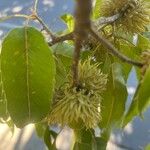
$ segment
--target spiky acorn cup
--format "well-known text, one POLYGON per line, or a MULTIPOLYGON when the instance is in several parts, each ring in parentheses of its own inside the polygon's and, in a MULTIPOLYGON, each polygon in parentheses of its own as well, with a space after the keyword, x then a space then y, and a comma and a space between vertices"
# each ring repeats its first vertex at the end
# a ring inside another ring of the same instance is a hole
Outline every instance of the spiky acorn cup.
POLYGON ((141 69, 141 73, 144 77, 146 71, 150 65, 150 50, 145 50, 147 51, 142 52, 141 58, 142 58, 143 67, 141 69))
POLYGON ((79 67, 79 80, 80 86, 78 87, 72 87, 72 77, 71 72, 68 77, 69 82, 64 84, 57 92, 56 90, 56 94, 54 98, 53 108, 50 114, 49 119, 49 123, 52 124, 57 123, 62 125, 67 125, 74 129, 78 129, 85 128, 89 129, 90 128, 94 128, 99 122, 101 118, 100 114, 101 102, 101 94, 105 89, 107 81, 107 75, 103 74, 99 68, 99 64, 91 64, 90 58, 84 62, 82 64, 80 60, 79 67))
POLYGON ((117 29, 121 29, 126 31, 125 32, 131 33, 135 33, 144 32, 147 25, 150 24, 150 2, 142 0, 103 0, 102 7, 101 5, 101 10, 100 12, 102 16, 112 16, 118 13, 122 16, 113 24, 115 25, 117 29))

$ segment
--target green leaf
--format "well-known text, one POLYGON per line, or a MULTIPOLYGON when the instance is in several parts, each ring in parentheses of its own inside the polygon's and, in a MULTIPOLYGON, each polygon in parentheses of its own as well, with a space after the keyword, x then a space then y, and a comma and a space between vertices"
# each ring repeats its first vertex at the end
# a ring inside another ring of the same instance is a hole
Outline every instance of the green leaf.
POLYGON ((90 145, 91 144, 81 143, 75 143, 73 150, 92 150, 92 149, 90 145))
POLYGON ((138 34, 138 37, 137 46, 141 51, 144 50, 150 49, 150 43, 149 39, 140 34, 138 34))
POLYGON ((150 144, 149 144, 143 149, 146 150, 150 150, 150 144))
POLYGON ((43 138, 44 136, 45 131, 47 127, 48 126, 44 123, 39 122, 41 123, 36 123, 35 125, 35 129, 36 133, 39 138, 43 138))
POLYGON ((74 29, 74 17, 72 15, 68 14, 65 14, 61 16, 61 18, 63 21, 67 26, 70 32, 72 32, 74 29))
POLYGON ((72 64, 72 58, 61 55, 57 55, 57 59, 58 57, 61 61, 63 65, 64 66, 67 73, 70 71, 72 64))
POLYGON ((112 65, 112 63, 109 55, 107 54, 105 58, 105 60, 103 64, 102 69, 103 73, 108 74, 109 74, 111 65, 112 65))
POLYGON ((66 80, 67 76, 67 74, 70 70, 72 63, 72 59, 74 48, 73 46, 67 43, 60 43, 58 44, 57 44, 52 47, 53 53, 54 53, 56 57, 55 56, 56 68, 56 88, 60 87, 66 80))
MULTIPOLYGON (((136 51, 135 46, 128 44, 124 44, 126 43, 122 44, 121 43, 120 48, 122 53, 131 59, 135 59, 136 57, 136 51)), ((126 81, 127 81, 129 74, 132 68, 132 65, 125 63, 120 60, 119 61, 120 65, 121 63, 123 76, 125 80, 126 81)))
POLYGON ((6 120, 8 116, 7 109, 7 102, 5 94, 3 87, 2 79, 1 70, 1 66, 0 69, 0 118, 4 118, 2 119, 6 120))
POLYGON ((145 37, 149 39, 150 39, 150 32, 144 32, 143 35, 145 37))
POLYGON ((105 61, 109 55, 108 56, 107 49, 102 45, 100 44, 96 46, 97 47, 93 49, 94 53, 94 56, 98 62, 103 63, 101 62, 105 62, 105 61))
POLYGON ((107 145, 107 141, 99 137, 95 137, 94 142, 94 150, 106 150, 107 145))
POLYGON ((117 63, 112 64, 112 65, 108 81, 106 92, 104 92, 102 102, 101 113, 102 119, 99 125, 102 129, 106 129, 109 133, 109 129, 110 129, 114 126, 119 125, 123 116, 125 109, 125 105, 127 97, 127 91, 126 87, 124 83, 124 79, 122 75, 122 73, 121 66, 117 63))
POLYGON ((49 129, 51 128, 46 124, 44 123, 37 123, 35 126, 36 132, 39 137, 43 139, 44 139, 44 141, 46 145, 49 150, 57 150, 56 147, 56 139, 58 134, 55 132, 49 129))
POLYGON ((76 143, 75 141, 74 149, 72 150, 106 150, 107 143, 108 142, 103 139, 99 137, 95 137, 94 130, 90 130, 82 129, 81 130, 77 130, 73 131, 75 132, 76 143))
POLYGON ((136 117, 135 116, 140 114, 149 106, 150 102, 150 94, 149 90, 150 84, 150 65, 149 68, 148 68, 144 77, 142 80, 142 81, 139 85, 134 96, 133 100, 129 109, 127 113, 124 118, 124 126, 134 118, 132 117, 136 117))
POLYGON ((82 130, 74 130, 75 138, 75 144, 73 150, 92 150, 92 135, 94 131, 92 130, 80 129, 82 130))
POLYGON ((64 65, 59 57, 56 57, 55 61, 56 67, 56 83, 55 87, 56 89, 60 87, 60 86, 64 84, 67 78, 67 73, 66 69, 64 65))
POLYGON ((96 0, 95 6, 93 10, 93 17, 94 19, 98 19, 100 16, 100 11, 102 0, 96 0))
POLYGON ((64 42, 64 43, 55 44, 52 48, 54 54, 57 54, 62 55, 67 57, 71 57, 72 59, 74 48, 75 47, 70 44, 64 42))
POLYGON ((43 35, 37 30, 31 27, 25 27, 21 28, 17 28, 11 31, 4 40, 2 44, 1 60, 2 80, 3 78, 4 89, 8 103, 8 110, 11 117, 17 127, 22 127, 30 123, 35 123, 41 121, 48 114, 53 93, 55 77, 55 65, 53 56, 51 50, 48 46, 44 39, 43 35))
MULTIPOLYGON (((1 89, 0 94, 0 118, 3 118, 4 120, 7 119, 8 115, 7 110, 7 103, 6 99, 5 94, 2 88, 2 85, 0 85, 0 91, 1 89)), ((1 84, 2 84, 2 83, 1 82, 1 84)))
POLYGON ((48 125, 45 131, 44 137, 44 141, 47 146, 49 150, 57 150, 56 147, 56 143, 57 133, 56 133, 48 128, 50 127, 48 125), (54 142, 51 141, 54 140, 54 142))
POLYGON ((90 144, 92 140, 92 135, 94 131, 89 129, 87 130, 84 128, 80 130, 74 130, 75 138, 76 138, 76 142, 83 143, 85 143, 90 144))
POLYGON ((93 54, 90 50, 86 50, 81 52, 81 57, 82 61, 84 61, 93 55, 93 54))
POLYGON ((48 148, 50 150, 52 149, 52 145, 51 136, 49 129, 49 127, 47 127, 47 128, 44 135, 44 141, 48 148))
POLYGON ((15 131, 15 127, 14 123, 10 118, 9 120, 5 122, 8 126, 12 134, 12 137, 14 135, 15 131))
POLYGON ((7 105, 7 104, 5 99, 1 98, 0 101, 0 118, 3 118, 4 120, 7 119, 7 107, 6 109, 7 105))

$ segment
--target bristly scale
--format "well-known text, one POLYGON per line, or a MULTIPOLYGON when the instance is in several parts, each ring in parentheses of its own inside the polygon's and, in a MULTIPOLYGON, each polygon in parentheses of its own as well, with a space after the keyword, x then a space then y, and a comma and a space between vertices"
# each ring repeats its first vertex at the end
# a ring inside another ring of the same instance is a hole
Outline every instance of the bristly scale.
POLYGON ((150 9, 150 3, 146 1, 142 0, 103 0, 102 7, 100 8, 100 12, 102 16, 106 16, 106 17, 114 15, 118 13, 121 14, 121 17, 116 21, 114 25, 115 25, 117 29, 121 29, 129 33, 137 33, 144 32, 146 29, 146 27, 149 23, 150 25, 150 15, 149 17, 150 9))
POLYGON ((101 95, 102 93, 105 89, 107 82, 107 75, 102 73, 99 67, 99 63, 93 64, 91 64, 91 60, 89 59, 84 62, 80 62, 79 65, 79 79, 80 87, 71 87, 71 83, 72 77, 71 72, 68 76, 68 78, 69 82, 63 85, 56 93, 54 97, 53 109, 52 110, 49 117, 48 118, 50 124, 58 123, 59 124, 64 125, 68 125, 72 128, 75 129, 84 127, 89 128, 94 128, 100 121, 101 117, 100 113, 101 107, 101 99, 102 99, 101 95))

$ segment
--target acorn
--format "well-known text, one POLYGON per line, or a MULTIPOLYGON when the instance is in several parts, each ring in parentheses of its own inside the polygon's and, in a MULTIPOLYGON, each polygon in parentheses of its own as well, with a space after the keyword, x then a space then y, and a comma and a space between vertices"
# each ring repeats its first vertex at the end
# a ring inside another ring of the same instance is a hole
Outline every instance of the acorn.
POLYGON ((103 0, 102 4, 101 9, 100 11, 102 16, 109 17, 119 13, 122 16, 114 23, 114 27, 115 25, 117 29, 120 29, 126 32, 131 33, 138 33, 143 32, 146 30, 146 26, 150 24, 150 2, 149 2, 142 0, 103 0))
POLYGON ((84 127, 88 129, 96 127, 97 125, 100 121, 101 117, 100 113, 101 107, 101 99, 102 99, 101 95, 102 93, 105 89, 107 82, 107 75, 103 74, 100 69, 98 63, 92 64, 90 59, 89 59, 82 63, 80 60, 79 67, 79 87, 72 87, 72 74, 70 73, 68 77, 69 82, 64 84, 63 86, 59 88, 54 97, 54 101, 53 105, 52 110, 48 119, 50 124, 56 124, 54 123, 61 124, 62 126, 66 125, 70 126, 73 129, 80 129, 84 127))

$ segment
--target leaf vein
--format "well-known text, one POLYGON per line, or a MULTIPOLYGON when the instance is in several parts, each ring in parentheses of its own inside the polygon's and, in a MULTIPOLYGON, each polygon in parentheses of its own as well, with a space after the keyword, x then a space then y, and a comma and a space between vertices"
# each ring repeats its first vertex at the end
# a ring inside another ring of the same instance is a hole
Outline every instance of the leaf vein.
POLYGON ((29 117, 29 121, 31 117, 31 110, 30 97, 29 90, 30 92, 29 79, 29 59, 28 44, 28 40, 27 29, 27 25, 25 28, 25 50, 26 64, 26 74, 27 88, 27 95, 28 107, 28 111, 29 115, 28 113, 29 117))

